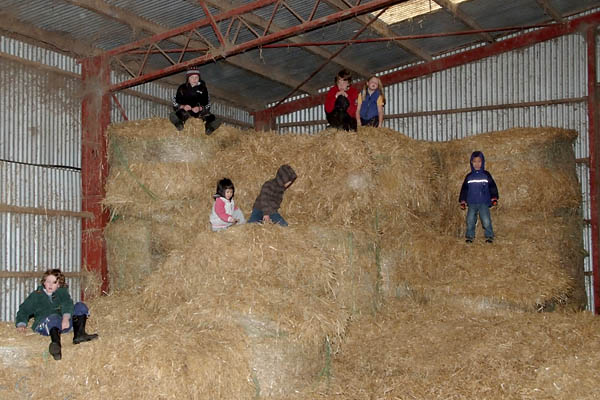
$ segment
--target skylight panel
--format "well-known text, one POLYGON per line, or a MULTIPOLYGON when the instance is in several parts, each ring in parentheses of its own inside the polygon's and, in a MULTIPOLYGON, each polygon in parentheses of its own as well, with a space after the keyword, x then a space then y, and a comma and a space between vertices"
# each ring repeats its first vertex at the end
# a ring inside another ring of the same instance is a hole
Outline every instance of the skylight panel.
MULTIPOLYGON (((389 25, 390 25, 422 15, 439 10, 441 7, 438 3, 432 0, 412 0, 389 7, 386 12, 378 18, 389 25)), ((455 5, 469 0, 448 0, 455 5)), ((374 12, 373 15, 379 14, 378 12, 374 12)))

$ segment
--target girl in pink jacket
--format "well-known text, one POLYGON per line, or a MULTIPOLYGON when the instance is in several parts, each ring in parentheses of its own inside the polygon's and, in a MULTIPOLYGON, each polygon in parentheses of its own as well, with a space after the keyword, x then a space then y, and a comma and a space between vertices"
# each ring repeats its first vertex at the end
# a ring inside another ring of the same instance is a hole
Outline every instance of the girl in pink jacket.
POLYGON ((235 190, 234 186, 231 180, 227 178, 224 178, 218 181, 216 193, 212 196, 215 199, 210 217, 211 227, 213 231, 218 231, 226 229, 235 224, 244 224, 246 221, 242 212, 235 204, 233 199, 235 190))

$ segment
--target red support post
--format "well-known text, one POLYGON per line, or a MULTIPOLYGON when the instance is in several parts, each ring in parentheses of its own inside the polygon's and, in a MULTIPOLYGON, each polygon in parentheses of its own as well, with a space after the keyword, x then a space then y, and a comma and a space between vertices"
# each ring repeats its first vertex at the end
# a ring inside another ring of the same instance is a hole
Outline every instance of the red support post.
POLYGON ((588 116, 589 162, 590 186, 590 202, 591 218, 590 222, 592 239, 590 253, 590 263, 592 268, 593 284, 594 310, 595 314, 600 314, 600 266, 598 265, 599 255, 599 249, 598 238, 599 240, 598 210, 600 195, 598 184, 600 176, 600 136, 598 132, 599 126, 598 116, 599 118, 597 99, 598 101, 597 88, 597 63, 596 44, 597 26, 588 28, 586 36, 587 41, 588 89, 588 116))
POLYGON ((105 196, 105 185, 108 174, 108 168, 106 130, 110 122, 110 99, 108 89, 110 85, 110 68, 103 57, 96 57, 82 60, 82 80, 84 95, 82 102, 82 131, 81 168, 82 190, 82 211, 93 213, 93 218, 82 218, 82 235, 81 239, 82 261, 82 269, 99 273, 102 279, 101 288, 102 293, 108 293, 109 287, 106 248, 104 237, 104 229, 109 219, 109 212, 103 208, 101 203, 105 196))
POLYGON ((262 113, 257 118, 255 115, 254 122, 254 129, 257 131, 265 131, 274 130, 275 128, 275 118, 270 115, 271 114, 266 113, 262 113))

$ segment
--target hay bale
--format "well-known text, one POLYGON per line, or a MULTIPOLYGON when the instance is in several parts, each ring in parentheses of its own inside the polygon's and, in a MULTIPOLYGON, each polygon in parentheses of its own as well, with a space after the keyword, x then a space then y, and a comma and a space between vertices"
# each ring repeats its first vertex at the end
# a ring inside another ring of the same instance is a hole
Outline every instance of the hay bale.
POLYGON ((565 267, 561 262, 561 249, 536 238, 528 238, 507 242, 499 239, 492 245, 480 241, 468 246, 462 239, 441 236, 435 232, 406 235, 400 238, 385 239, 382 245, 384 262, 391 265, 392 296, 401 296, 420 297, 422 301, 438 304, 462 302, 485 302, 491 307, 502 307, 514 309, 534 310, 567 302, 577 287, 565 267))
POLYGON ((233 320, 243 329, 251 356, 249 360, 257 390, 263 395, 279 395, 293 392, 300 386, 306 386, 324 365, 322 349, 327 337, 339 341, 352 314, 372 310, 376 275, 363 267, 362 254, 357 245, 351 253, 345 235, 323 229, 265 227, 258 225, 245 225, 217 233, 200 232, 184 253, 173 253, 147 283, 142 294, 145 308, 158 315, 164 315, 172 312, 174 304, 184 304, 209 319, 213 318, 233 320), (356 305, 355 298, 363 299, 356 305), (316 240, 325 236, 328 240, 316 240))
POLYGON ((118 290, 137 287, 141 282, 145 278, 156 268, 156 261, 153 256, 151 229, 150 222, 133 218, 129 218, 125 219, 121 218, 110 222, 105 229, 105 235, 107 250, 107 261, 110 266, 110 287, 114 290, 118 290))
POLYGON ((580 205, 581 196, 575 168, 575 157, 572 146, 577 135, 576 131, 552 128, 524 128, 490 133, 452 142, 438 144, 447 186, 445 201, 446 205, 453 208, 457 201, 460 188, 466 174, 470 172, 469 157, 474 150, 482 150, 486 159, 486 169, 490 171, 499 188, 502 206, 515 210, 526 212, 536 212, 540 211, 552 214, 560 210, 577 210, 580 205))
POLYGON ((599 342, 600 321, 589 313, 525 313, 485 309, 478 311, 466 310, 461 307, 441 306, 432 307, 408 301, 392 301, 376 316, 365 316, 349 328, 346 341, 333 361, 333 379, 309 393, 304 392, 302 398, 339 398, 339 393, 344 393, 345 398, 367 399, 372 398, 434 398, 493 399, 522 398, 592 399, 597 397, 597 371, 600 366, 599 342))

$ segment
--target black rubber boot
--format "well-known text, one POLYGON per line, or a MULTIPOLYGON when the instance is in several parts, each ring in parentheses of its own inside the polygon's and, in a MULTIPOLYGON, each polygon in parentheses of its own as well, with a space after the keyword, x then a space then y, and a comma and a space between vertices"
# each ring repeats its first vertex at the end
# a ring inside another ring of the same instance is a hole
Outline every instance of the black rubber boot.
POLYGON ((60 360, 62 356, 61 351, 61 343, 60 332, 58 328, 52 328, 50 331, 51 342, 49 346, 49 352, 53 357, 56 360, 60 360))
POLYGON ((85 332, 85 328, 87 316, 83 315, 84 316, 73 316, 72 318, 74 334, 73 340, 73 344, 78 344, 82 342, 87 342, 98 338, 98 334, 88 334, 85 332))
POLYGON ((221 124, 222 123, 217 120, 215 121, 206 123, 205 126, 205 133, 206 135, 210 135, 217 129, 218 129, 221 124))
POLYGON ((173 111, 169 116, 170 121, 171 121, 178 131, 179 131, 183 130, 184 126, 184 123, 179 117, 175 111, 173 111))

